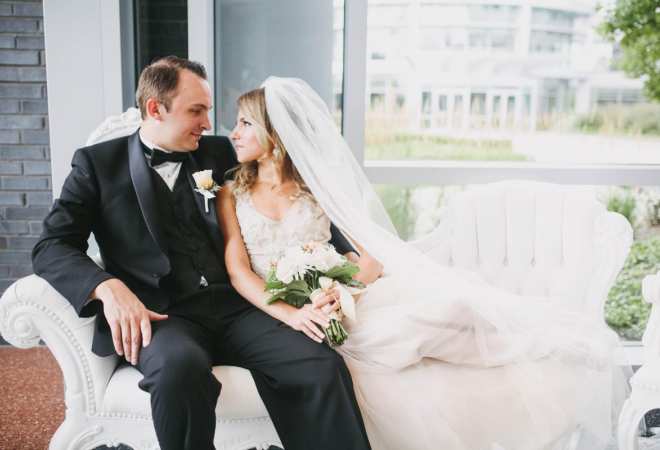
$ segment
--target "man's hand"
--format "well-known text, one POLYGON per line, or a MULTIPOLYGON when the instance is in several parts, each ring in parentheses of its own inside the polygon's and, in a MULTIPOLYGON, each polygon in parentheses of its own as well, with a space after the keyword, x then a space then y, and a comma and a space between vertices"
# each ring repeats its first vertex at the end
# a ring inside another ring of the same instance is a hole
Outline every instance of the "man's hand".
POLYGON ((140 344, 144 347, 149 345, 151 338, 151 321, 166 320, 168 316, 148 310, 129 288, 119 279, 113 278, 100 283, 94 291, 93 296, 102 301, 105 315, 112 333, 113 343, 117 354, 124 355, 125 359, 133 365, 137 365, 140 344))

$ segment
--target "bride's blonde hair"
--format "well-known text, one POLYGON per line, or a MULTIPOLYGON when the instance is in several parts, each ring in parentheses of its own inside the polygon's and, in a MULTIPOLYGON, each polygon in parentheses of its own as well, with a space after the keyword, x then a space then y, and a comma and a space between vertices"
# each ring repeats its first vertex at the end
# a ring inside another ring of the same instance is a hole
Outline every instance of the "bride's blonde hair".
MULTIPOLYGON (((289 156, 283 143, 272 125, 267 112, 264 88, 258 88, 242 94, 237 101, 238 110, 244 114, 255 127, 256 137, 260 146, 270 150, 279 149, 273 152, 273 156, 285 180, 292 180, 297 186, 300 193, 310 193, 310 192, 289 156)), ((233 170, 234 178, 232 185, 232 190, 237 193, 249 191, 256 182, 258 173, 258 163, 256 160, 241 163, 233 170)))

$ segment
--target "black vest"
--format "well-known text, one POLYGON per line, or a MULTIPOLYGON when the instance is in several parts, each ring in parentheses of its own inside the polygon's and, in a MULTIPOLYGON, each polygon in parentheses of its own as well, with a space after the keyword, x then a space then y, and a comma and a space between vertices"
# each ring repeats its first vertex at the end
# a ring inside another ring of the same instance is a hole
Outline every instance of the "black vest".
POLYGON ((209 285, 228 283, 228 276, 221 255, 216 254, 208 234, 209 232, 195 202, 195 195, 187 178, 185 162, 183 162, 172 192, 160 175, 153 169, 152 174, 159 214, 159 220, 163 230, 168 248, 166 250, 171 266, 171 272, 161 280, 160 287, 168 292, 174 300, 195 294, 209 285))

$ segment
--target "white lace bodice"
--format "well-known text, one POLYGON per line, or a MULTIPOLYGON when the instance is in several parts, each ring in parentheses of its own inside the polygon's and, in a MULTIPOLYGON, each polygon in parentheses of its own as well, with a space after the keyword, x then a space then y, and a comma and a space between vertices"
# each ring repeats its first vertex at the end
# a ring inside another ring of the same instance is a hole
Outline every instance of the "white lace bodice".
POLYGON ((265 279, 273 263, 277 262, 287 248, 308 243, 312 241, 321 242, 327 242, 331 239, 330 226, 330 221, 318 204, 310 197, 306 195, 299 196, 279 222, 262 214, 255 208, 249 192, 235 194, 236 212, 244 242, 251 262, 252 268, 256 274, 265 279))

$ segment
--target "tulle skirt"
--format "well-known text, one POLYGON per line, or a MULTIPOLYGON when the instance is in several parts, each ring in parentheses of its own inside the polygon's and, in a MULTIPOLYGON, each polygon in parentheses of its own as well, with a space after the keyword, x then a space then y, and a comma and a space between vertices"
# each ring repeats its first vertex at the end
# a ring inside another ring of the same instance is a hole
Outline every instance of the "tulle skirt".
POLYGON ((550 299, 511 295, 463 272, 448 269, 433 280, 433 289, 427 278, 384 277, 373 283, 358 302, 356 322, 344 319, 350 337, 338 350, 344 358, 352 374, 358 399, 373 450, 539 450, 564 448, 570 441, 572 448, 595 450, 606 447, 612 438, 620 406, 627 395, 626 369, 617 365, 614 356, 619 347, 618 337, 605 324, 565 308, 550 299))

